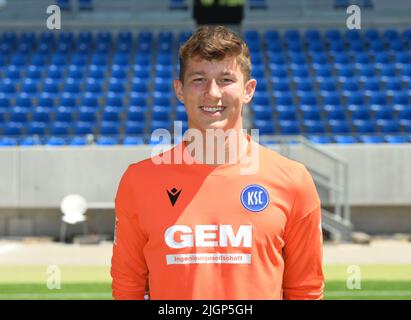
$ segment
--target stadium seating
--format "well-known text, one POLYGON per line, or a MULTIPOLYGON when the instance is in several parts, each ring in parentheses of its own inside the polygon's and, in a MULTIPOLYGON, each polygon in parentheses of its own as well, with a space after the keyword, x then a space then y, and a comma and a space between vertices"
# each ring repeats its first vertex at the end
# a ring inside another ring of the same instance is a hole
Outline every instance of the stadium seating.
MULTIPOLYGON (((150 133, 159 128, 172 128, 172 120, 188 121, 184 106, 178 104, 172 88, 172 80, 178 76, 178 46, 192 34, 192 30, 178 32, 145 30, 136 33, 125 30, 118 33, 101 31, 95 32, 3 32, 0 37, 0 146, 45 144, 55 146, 64 144, 80 146, 90 143, 85 135, 93 135, 97 144, 102 146, 117 143, 132 145, 150 142, 150 133)), ((323 31, 313 28, 305 30, 290 29, 283 31, 272 29, 263 31, 248 29, 242 33, 250 49, 252 60, 252 76, 257 79, 257 89, 250 107, 251 123, 260 130, 261 135, 282 134, 286 135, 301 134, 316 143, 399 143, 410 142, 411 124, 411 79, 410 30, 387 29, 343 30, 330 29, 323 31)), ((57 1, 65 8, 70 9, 70 1, 57 1)), ((92 1, 79 1, 79 5, 92 7, 92 1)), ((186 1, 170 1, 170 5, 178 6, 186 1)))

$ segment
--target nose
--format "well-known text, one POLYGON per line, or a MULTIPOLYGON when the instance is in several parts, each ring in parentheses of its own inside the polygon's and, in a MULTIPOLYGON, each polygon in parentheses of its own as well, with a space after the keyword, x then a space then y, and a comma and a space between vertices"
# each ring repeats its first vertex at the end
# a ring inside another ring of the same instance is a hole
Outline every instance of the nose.
POLYGON ((214 79, 210 81, 206 89, 206 93, 205 91, 206 96, 213 98, 217 98, 217 99, 221 98, 221 90, 216 81, 214 79))

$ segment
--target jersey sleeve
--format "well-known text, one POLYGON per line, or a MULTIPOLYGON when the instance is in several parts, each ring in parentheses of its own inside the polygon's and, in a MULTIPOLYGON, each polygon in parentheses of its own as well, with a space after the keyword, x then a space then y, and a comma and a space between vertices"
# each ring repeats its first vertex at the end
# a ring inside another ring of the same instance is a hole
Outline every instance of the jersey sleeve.
POLYGON ((323 299, 324 277, 322 267, 322 255, 323 251, 322 247, 321 210, 321 203, 315 186, 311 176, 304 166, 296 182, 296 194, 292 210, 289 218, 287 221, 284 234, 285 244, 283 250, 284 260, 283 291, 283 298, 288 300, 323 299))
POLYGON ((133 190, 132 178, 129 167, 121 179, 115 199, 115 207, 116 223, 115 234, 111 264, 112 288, 112 294, 115 299, 144 299, 148 271, 144 256, 143 249, 147 241, 147 238, 140 225, 137 209, 135 194, 133 190))

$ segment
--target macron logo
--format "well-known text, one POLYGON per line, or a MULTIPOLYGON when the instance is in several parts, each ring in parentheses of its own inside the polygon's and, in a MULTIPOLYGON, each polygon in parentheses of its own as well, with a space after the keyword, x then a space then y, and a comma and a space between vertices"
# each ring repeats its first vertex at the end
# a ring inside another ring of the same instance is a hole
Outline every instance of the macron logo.
POLYGON ((191 247, 228 247, 229 245, 232 247, 244 247, 251 247, 252 243, 252 225, 240 225, 240 226, 235 234, 232 225, 196 225, 193 230, 190 226, 184 225, 175 225, 168 228, 165 233, 165 241, 168 246, 175 249, 191 247))

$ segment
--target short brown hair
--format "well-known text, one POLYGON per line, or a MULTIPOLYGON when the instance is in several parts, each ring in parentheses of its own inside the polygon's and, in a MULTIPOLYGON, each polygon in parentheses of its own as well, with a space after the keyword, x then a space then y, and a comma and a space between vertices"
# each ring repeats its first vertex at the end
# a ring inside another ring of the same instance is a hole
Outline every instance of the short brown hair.
POLYGON ((246 44, 240 36, 234 33, 224 26, 204 26, 197 29, 197 31, 180 47, 179 54, 180 69, 179 78, 183 83, 187 60, 190 58, 200 58, 208 61, 215 60, 222 60, 228 56, 237 56, 237 60, 240 64, 246 81, 250 79, 251 75, 251 63, 249 50, 246 44))

